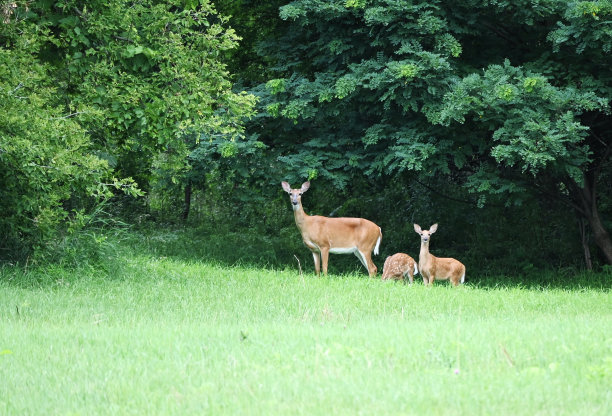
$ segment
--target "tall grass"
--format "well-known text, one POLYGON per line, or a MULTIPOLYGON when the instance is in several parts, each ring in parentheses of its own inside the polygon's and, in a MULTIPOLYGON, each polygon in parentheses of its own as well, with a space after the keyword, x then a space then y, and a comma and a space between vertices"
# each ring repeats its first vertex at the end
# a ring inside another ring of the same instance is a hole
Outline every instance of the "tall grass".
MULTIPOLYGON (((595 276, 597 284, 589 284, 589 276, 579 276, 580 283, 570 287, 554 284, 517 285, 506 279, 473 275, 471 283, 455 289, 444 283, 428 289, 419 282, 411 286, 367 278, 365 273, 334 274, 317 280, 311 273, 300 274, 294 266, 272 269, 225 265, 163 255, 144 239, 122 240, 115 256, 104 261, 105 268, 83 262, 81 267, 48 266, 28 269, 9 267, 0 270, 0 414, 377 414, 432 414, 603 415, 612 413, 612 310, 608 275, 595 276)), ((178 237, 159 235, 166 245, 183 244, 178 237)))

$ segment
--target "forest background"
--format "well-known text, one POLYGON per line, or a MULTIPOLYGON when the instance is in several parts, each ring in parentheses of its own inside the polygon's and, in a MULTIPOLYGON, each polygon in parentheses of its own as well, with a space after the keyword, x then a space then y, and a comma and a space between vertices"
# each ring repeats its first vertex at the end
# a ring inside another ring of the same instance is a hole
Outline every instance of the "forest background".
MULTIPOLYGON (((612 183, 610 98, 612 94, 612 1, 499 0, 433 1, 370 0, 234 1, 179 0, 169 1, 12 1, 0 0, 0 257, 5 264, 75 263, 109 256, 109 239, 121 232, 187 233, 182 250, 225 263, 251 263, 276 267, 295 267, 294 254, 310 265, 280 181, 287 180, 295 187, 309 179, 313 184, 303 203, 308 214, 367 217, 383 229, 382 256, 375 260, 380 269, 385 255, 400 251, 417 257, 419 241, 411 224, 441 224, 431 251, 461 259, 475 276, 487 274, 524 276, 550 269, 568 278, 581 269, 611 270, 612 183)), ((332 259, 332 271, 359 266, 355 259, 344 260, 332 259)))

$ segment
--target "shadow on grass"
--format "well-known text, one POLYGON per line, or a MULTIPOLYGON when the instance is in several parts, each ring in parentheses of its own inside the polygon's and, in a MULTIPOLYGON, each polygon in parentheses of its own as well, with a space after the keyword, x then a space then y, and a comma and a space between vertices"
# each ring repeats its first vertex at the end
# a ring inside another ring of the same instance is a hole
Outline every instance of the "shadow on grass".
MULTIPOLYGON (((154 232, 146 231, 138 240, 133 242, 132 246, 134 250, 144 255, 155 257, 163 257, 190 262, 209 262, 229 267, 241 266, 275 270, 291 269, 299 273, 300 269, 305 275, 315 275, 312 254, 304 245, 297 231, 293 229, 280 231, 278 235, 261 235, 245 232, 227 232, 222 235, 207 230, 187 229, 183 228, 175 232, 154 232)), ((367 272, 355 255, 341 255, 331 254, 329 262, 329 274, 362 274, 367 277, 367 272)), ((377 260, 381 263, 379 271, 382 272, 382 261, 380 255, 377 260)))
MULTIPOLYGON (((278 235, 263 235, 250 232, 211 230, 183 227, 172 228, 166 227, 154 228, 149 227, 137 230, 131 229, 115 241, 111 238, 105 241, 104 252, 91 255, 91 248, 80 256, 73 252, 72 257, 80 260, 69 262, 61 261, 57 264, 47 264, 29 268, 14 266, 0 268, 0 279, 9 284, 24 287, 59 286, 81 278, 94 276, 110 280, 129 278, 145 265, 131 264, 125 258, 140 257, 155 259, 169 259, 192 263, 200 262, 217 264, 222 267, 234 267, 239 266, 272 270, 294 270, 297 274, 301 270, 305 278, 315 278, 312 255, 304 246, 293 228, 279 230, 278 235), (78 273, 67 273, 72 270, 78 273)), ((484 289, 509 288, 513 287, 534 290, 556 289, 573 290, 610 290, 612 286, 612 269, 608 268, 601 272, 576 271, 569 268, 557 271, 545 270, 531 270, 527 273, 512 275, 504 271, 472 275, 468 266, 467 284, 473 287, 484 289)), ((329 271, 331 278, 368 278, 367 273, 354 255, 330 255, 329 271)), ((379 268, 377 278, 380 279, 386 252, 374 259, 379 268)), ((421 276, 415 276, 415 284, 422 284, 421 276)), ((437 282, 443 286, 449 282, 437 282)))
POLYGON ((533 271, 526 275, 508 276, 480 276, 469 279, 465 282, 474 287, 483 289, 508 288, 523 288, 533 290, 555 289, 572 290, 581 290, 588 289, 608 291, 612 288, 612 273, 606 271, 596 272, 581 271, 573 274, 569 274, 565 271, 559 271, 544 270, 540 271, 533 271))
MULTIPOLYGON (((191 229, 181 229, 178 233, 172 232, 165 234, 157 232, 151 233, 137 244, 148 255, 169 257, 179 260, 212 262, 226 267, 241 266, 268 269, 291 269, 297 272, 301 269, 305 277, 315 277, 312 255, 292 229, 275 236, 263 236, 237 232, 228 232, 221 237, 206 231, 191 229)), ((612 289, 612 270, 597 272, 578 271, 570 268, 559 270, 531 270, 527 273, 519 273, 512 275, 502 270, 498 272, 471 276, 468 269, 467 283, 474 287, 485 289, 504 287, 516 287, 535 290, 542 289, 554 289, 577 290, 585 289, 608 290, 612 289)), ((329 275, 368 278, 367 273, 354 255, 337 255, 331 254, 329 262, 329 275)), ((377 279, 382 273, 382 266, 387 255, 383 253, 373 258, 379 269, 377 279)), ((421 276, 415 276, 415 284, 422 284, 421 276)), ((448 284, 446 281, 437 284, 448 284)))

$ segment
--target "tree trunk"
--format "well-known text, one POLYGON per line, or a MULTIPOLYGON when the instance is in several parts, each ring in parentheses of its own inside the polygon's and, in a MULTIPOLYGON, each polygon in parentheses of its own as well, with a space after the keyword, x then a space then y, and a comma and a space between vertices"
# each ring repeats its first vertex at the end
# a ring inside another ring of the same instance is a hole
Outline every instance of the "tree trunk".
POLYGON ((579 216, 578 221, 579 228, 583 250, 584 257, 587 270, 591 270, 593 269, 590 250, 587 231, 586 220, 581 216, 579 216))
POLYGON ((191 181, 188 181, 185 187, 184 194, 184 208, 182 218, 183 216, 183 220, 187 220, 189 215, 191 203, 192 187, 191 181))
POLYGON ((602 251, 605 257, 608 264, 612 266, 612 241, 609 234, 603 225, 601 221, 598 213, 595 207, 595 212, 587 218, 590 226, 593 232, 593 235, 595 242, 602 251))
POLYGON ((599 215, 597 204, 596 183, 596 175, 589 175, 585 174, 583 178, 583 184, 579 185, 577 194, 580 206, 578 210, 588 222, 593 233, 593 237, 596 244, 601 250, 608 264, 612 266, 612 241, 608 232, 604 227, 599 215))

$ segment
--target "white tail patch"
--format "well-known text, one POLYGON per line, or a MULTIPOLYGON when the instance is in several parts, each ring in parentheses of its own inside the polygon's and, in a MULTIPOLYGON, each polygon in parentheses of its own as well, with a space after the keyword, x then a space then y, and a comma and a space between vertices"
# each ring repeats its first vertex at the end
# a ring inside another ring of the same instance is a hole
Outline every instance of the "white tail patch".
POLYGON ((464 273, 461 278, 461 283, 463 284, 465 280, 465 273, 464 273))
POLYGON ((375 256, 379 254, 379 249, 381 241, 382 236, 382 232, 379 227, 379 230, 380 234, 378 238, 373 252, 375 256))
POLYGON ((414 264, 414 275, 417 275, 418 273, 418 266, 416 262, 414 264))

